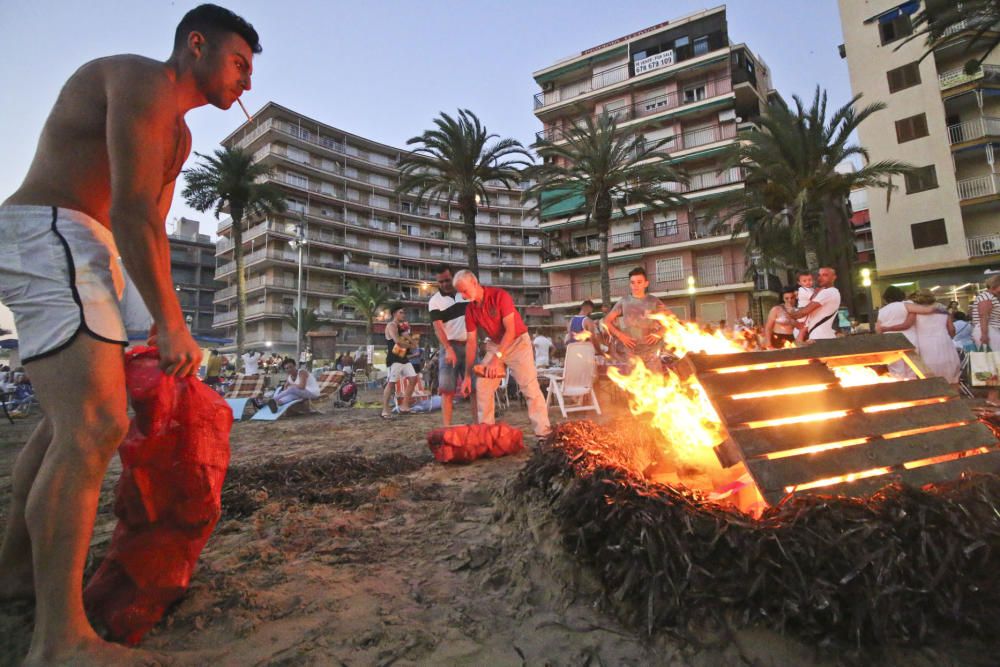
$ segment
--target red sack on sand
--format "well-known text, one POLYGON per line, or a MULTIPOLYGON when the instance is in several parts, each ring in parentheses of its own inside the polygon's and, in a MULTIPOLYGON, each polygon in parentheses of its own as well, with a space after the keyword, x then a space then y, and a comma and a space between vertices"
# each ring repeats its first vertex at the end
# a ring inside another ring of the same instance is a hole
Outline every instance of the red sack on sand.
POLYGON ((500 424, 480 424, 456 426, 436 429, 428 435, 428 445, 436 460, 440 462, 469 462, 487 456, 496 458, 519 452, 524 448, 522 431, 501 422, 500 424))
POLYGON ((112 537, 109 552, 83 592, 88 614, 108 627, 112 638, 134 645, 157 623, 168 607, 186 592, 199 555, 221 515, 221 491, 229 460, 229 435, 233 419, 231 409, 217 393, 194 377, 180 379, 164 375, 159 369, 157 349, 140 347, 126 353, 126 383, 135 416, 119 451, 123 469, 116 487, 114 511, 119 520, 112 537))

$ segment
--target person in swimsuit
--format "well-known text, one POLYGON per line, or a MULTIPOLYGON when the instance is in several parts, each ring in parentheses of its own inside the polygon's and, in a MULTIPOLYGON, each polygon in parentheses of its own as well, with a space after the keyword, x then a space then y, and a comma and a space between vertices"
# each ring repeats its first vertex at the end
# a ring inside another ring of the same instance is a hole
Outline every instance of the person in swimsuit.
POLYGON ((192 139, 183 117, 191 109, 209 104, 226 110, 251 86, 252 57, 261 50, 256 30, 242 18, 219 6, 203 5, 186 14, 176 29, 171 56, 164 62, 134 55, 109 56, 84 64, 65 83, 43 127, 36 153, 22 185, 0 207, 0 298, 13 312, 25 365, 31 375, 44 417, 17 458, 12 477, 12 500, 0 554, 0 599, 35 597, 35 628, 25 665, 134 664, 141 655, 101 640, 88 622, 82 604, 82 581, 103 475, 128 426, 123 347, 127 342, 119 302, 125 286, 122 261, 154 320, 150 338, 159 348, 161 369, 178 378, 196 373, 203 355, 188 330, 173 285, 165 223, 177 177, 189 153, 192 139))
POLYGON ((789 287, 781 291, 782 303, 773 307, 769 312, 764 333, 765 344, 768 349, 781 349, 795 343, 796 321, 790 314, 796 309, 799 288, 789 287))

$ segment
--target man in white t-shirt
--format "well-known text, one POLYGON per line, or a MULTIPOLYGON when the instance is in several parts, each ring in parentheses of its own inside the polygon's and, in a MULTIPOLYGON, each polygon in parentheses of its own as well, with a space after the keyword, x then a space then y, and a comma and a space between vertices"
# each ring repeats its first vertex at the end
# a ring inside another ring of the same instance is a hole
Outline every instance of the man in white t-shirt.
MULTIPOLYGON (((438 358, 438 391, 441 397, 443 422, 445 427, 451 426, 454 396, 464 377, 464 364, 467 335, 465 320, 466 299, 455 288, 452 282, 452 271, 446 264, 435 267, 436 280, 439 291, 431 297, 428 305, 433 328, 442 348, 438 358)), ((473 422, 477 421, 474 399, 472 403, 473 422)))
POLYGON ((811 300, 803 307, 798 309, 792 313, 792 317, 796 319, 805 318, 804 328, 806 340, 815 340, 832 339, 836 337, 835 325, 837 324, 837 314, 841 301, 840 291, 835 287, 836 273, 832 267, 821 267, 818 273, 819 288, 812 296, 811 300))
POLYGON ((555 346, 552 340, 539 331, 535 335, 532 341, 535 355, 535 362, 537 367, 547 367, 550 363, 550 351, 555 350, 555 346))
POLYGON ((248 351, 241 356, 244 363, 244 374, 249 375, 255 375, 259 374, 260 370, 259 366, 262 355, 260 352, 252 351, 248 351))

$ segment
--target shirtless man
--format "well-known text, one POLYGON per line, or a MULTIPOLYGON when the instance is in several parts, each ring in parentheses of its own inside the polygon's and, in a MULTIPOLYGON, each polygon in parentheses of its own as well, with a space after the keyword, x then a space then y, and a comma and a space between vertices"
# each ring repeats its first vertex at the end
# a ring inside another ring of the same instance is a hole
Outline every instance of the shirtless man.
POLYGON ((208 104, 227 110, 251 84, 252 56, 261 51, 256 30, 224 8, 204 4, 188 13, 177 28, 172 54, 165 63, 134 55, 110 56, 83 65, 65 84, 44 126, 34 159, 22 186, 0 206, 0 299, 13 310, 26 369, 30 372, 44 417, 15 462, 11 508, 0 553, 0 599, 35 596, 35 631, 25 665, 131 664, 141 656, 100 639, 87 621, 82 604, 82 575, 93 527, 102 477, 128 426, 122 346, 128 342, 118 305, 124 283, 118 253, 153 317, 162 370, 177 377, 196 373, 202 354, 187 329, 171 280, 169 247, 164 222, 172 200, 175 180, 189 153, 192 141, 183 117, 191 109, 208 104))

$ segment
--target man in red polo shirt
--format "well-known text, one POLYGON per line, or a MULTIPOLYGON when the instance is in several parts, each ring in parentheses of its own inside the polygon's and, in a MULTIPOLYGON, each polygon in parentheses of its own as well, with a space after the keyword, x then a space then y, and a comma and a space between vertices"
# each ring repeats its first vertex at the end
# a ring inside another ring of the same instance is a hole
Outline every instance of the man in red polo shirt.
POLYGON ((483 361, 486 367, 486 376, 477 380, 476 395, 480 423, 494 423, 494 396, 507 367, 511 372, 527 402, 532 429, 537 437, 546 437, 551 429, 545 399, 538 384, 532 343, 527 329, 508 292, 500 288, 482 286, 472 271, 460 270, 453 278, 453 286, 467 301, 465 320, 468 336, 466 346, 466 374, 462 386, 462 395, 468 395, 477 351, 477 332, 481 330, 489 339, 483 361))

